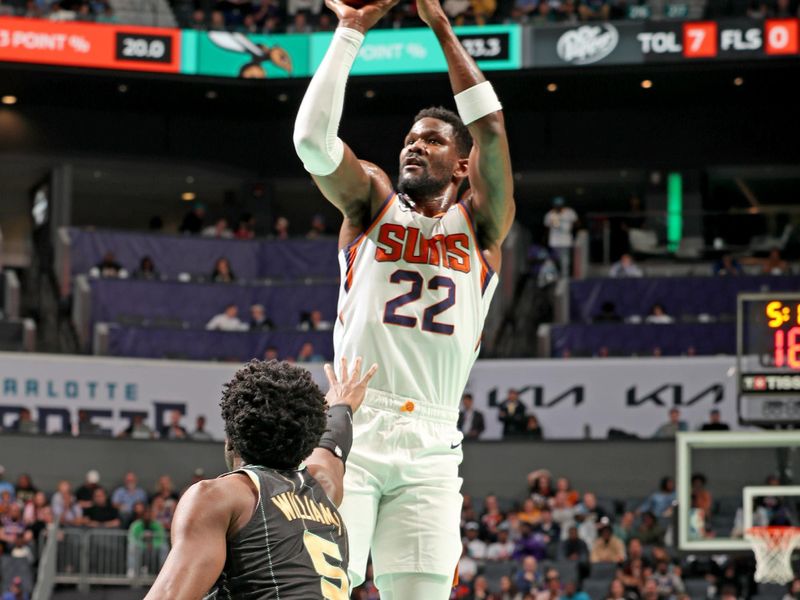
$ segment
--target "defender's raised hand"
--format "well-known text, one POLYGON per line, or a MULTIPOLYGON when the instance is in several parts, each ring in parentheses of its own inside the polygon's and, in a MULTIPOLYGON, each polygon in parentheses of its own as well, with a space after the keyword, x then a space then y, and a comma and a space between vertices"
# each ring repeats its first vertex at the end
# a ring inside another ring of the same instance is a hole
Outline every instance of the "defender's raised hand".
POLYGON ((346 357, 341 359, 341 366, 342 382, 339 381, 331 364, 325 364, 324 369, 330 385, 326 398, 329 407, 340 405, 348 405, 354 413, 361 405, 365 396, 368 384, 378 369, 378 364, 373 364, 365 375, 361 378, 362 358, 357 356, 351 372, 348 372, 348 365, 346 357))
POLYGON ((419 16, 429 27, 433 27, 437 25, 449 25, 449 21, 441 5, 440 0, 417 0, 417 9, 419 16))

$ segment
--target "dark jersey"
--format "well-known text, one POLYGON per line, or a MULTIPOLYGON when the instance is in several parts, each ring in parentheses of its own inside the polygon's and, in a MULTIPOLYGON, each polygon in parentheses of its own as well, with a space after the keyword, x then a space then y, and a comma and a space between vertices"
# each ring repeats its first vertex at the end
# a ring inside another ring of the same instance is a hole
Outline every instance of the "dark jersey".
POLYGON ((227 542, 226 562, 222 574, 208 598, 224 600, 347 600, 351 592, 347 574, 348 558, 347 536, 344 524, 336 508, 317 481, 306 470, 280 471, 249 465, 235 472, 247 474, 259 490, 260 499, 251 519, 239 533, 227 542))

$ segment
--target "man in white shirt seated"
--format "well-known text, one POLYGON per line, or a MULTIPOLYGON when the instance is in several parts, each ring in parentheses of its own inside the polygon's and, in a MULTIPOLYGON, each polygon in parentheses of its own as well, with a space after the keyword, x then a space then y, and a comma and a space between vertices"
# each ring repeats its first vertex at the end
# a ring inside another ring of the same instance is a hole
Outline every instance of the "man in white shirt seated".
POLYGON ((242 321, 238 317, 238 306, 235 304, 229 304, 223 312, 213 317, 206 325, 206 330, 235 331, 247 331, 249 328, 248 324, 242 321))
POLYGON ((633 277, 638 278, 643 277, 643 270, 637 265, 636 265, 631 255, 626 253, 622 255, 618 261, 612 265, 609 272, 609 276, 613 278, 618 278, 633 277))

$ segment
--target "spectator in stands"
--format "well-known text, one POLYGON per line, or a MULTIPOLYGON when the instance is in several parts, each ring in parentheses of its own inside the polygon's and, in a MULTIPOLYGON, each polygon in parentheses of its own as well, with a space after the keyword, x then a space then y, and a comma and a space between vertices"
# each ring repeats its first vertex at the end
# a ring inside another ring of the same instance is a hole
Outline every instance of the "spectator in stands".
POLYGON ((487 548, 486 543, 479 538, 480 524, 474 521, 471 521, 466 524, 464 529, 465 533, 464 543, 466 546, 469 556, 477 561, 482 561, 486 558, 487 548))
POLYGON ((495 539, 499 525, 505 520, 505 514, 501 511, 497 497, 493 494, 488 494, 484 500, 484 510, 479 521, 486 538, 495 539))
POLYGON ((545 589, 535 595, 535 600, 558 600, 561 596, 561 583, 559 573, 555 568, 550 568, 546 571, 545 578, 545 589))
POLYGON ((518 570, 515 579, 515 584, 522 594, 527 594, 535 591, 541 583, 541 575, 538 570, 538 561, 532 556, 528 556, 523 559, 520 570, 518 570))
POLYGON ((206 417, 202 415, 199 415, 196 420, 196 427, 194 431, 190 434, 191 439, 195 441, 212 441, 213 439, 212 435, 206 431, 206 417))
POLYGON ((619 522, 615 524, 613 530, 614 536, 620 539, 626 545, 634 535, 635 531, 634 530, 635 514, 631 511, 626 511, 622 516, 619 522))
POLYGON ((672 513, 672 508, 676 498, 674 481, 672 477, 663 477, 660 483, 658 491, 652 493, 638 509, 638 513, 652 512, 658 517, 669 517, 672 513))
POLYGON ((602 303, 600 312, 594 316, 593 321, 595 323, 618 323, 623 321, 622 317, 617 312, 615 304, 609 300, 602 303))
POLYGON ((38 424, 32 418, 30 409, 25 408, 21 408, 17 419, 7 430, 17 433, 26 434, 39 434, 39 429, 38 424))
POLYGON ((527 422, 525 405, 520 401, 518 391, 514 388, 509 389, 507 398, 500 404, 498 418, 503 425, 503 437, 507 438, 521 436, 525 434, 527 422))
POLYGON ((297 357, 297 362, 314 363, 320 363, 325 361, 324 357, 316 352, 312 342, 306 341, 302 345, 297 357))
POLYGON ((89 436, 100 435, 102 432, 102 428, 97 424, 92 421, 88 412, 84 410, 79 410, 78 415, 78 419, 77 432, 79 436, 89 436))
POLYGON ((702 425, 701 430, 704 431, 726 431, 730 430, 730 426, 728 424, 721 421, 721 414, 719 409, 712 409, 709 414, 709 422, 702 425))
POLYGON ((7 514, 11 507, 15 502, 11 494, 7 488, 0 493, 0 516, 7 514))
POLYGON ((482 26, 486 24, 489 19, 494 15, 497 9, 497 4, 496 0, 471 0, 471 9, 472 15, 475 25, 482 26))
POLYGON ((698 473, 694 473, 691 478, 691 507, 703 510, 705 515, 710 515, 711 510, 713 503, 713 499, 711 493, 705 488, 707 481, 705 475, 698 473))
POLYGON ((5 480, 5 467, 0 464, 0 494, 8 492, 11 499, 13 500, 15 496, 15 488, 13 484, 5 480))
POLYGON ((188 435, 186 429, 182 426, 180 422, 183 416, 181 412, 177 410, 172 410, 170 413, 170 422, 162 427, 160 431, 160 435, 161 439, 179 440, 187 439, 188 435))
POLYGON ((484 417, 481 411, 474 408, 474 400, 472 394, 466 392, 462 397, 462 407, 459 413, 457 424, 458 430, 462 432, 466 440, 477 440, 481 435, 485 429, 484 417))
POLYGON ((118 509, 109 503, 107 494, 103 488, 99 488, 94 491, 92 505, 87 508, 84 512, 84 524, 91 528, 119 528, 121 525, 121 519, 118 509))
POLYGON ((38 490, 33 484, 30 475, 26 473, 23 473, 18 476, 15 487, 16 491, 16 500, 19 502, 24 504, 32 500, 38 491, 38 490))
POLYGON ((488 581, 485 576, 479 575, 473 580, 472 600, 492 600, 493 597, 489 589, 488 581))
POLYGON ((582 0, 578 7, 578 11, 580 16, 583 21, 598 20, 608 20, 610 7, 606 0, 582 0))
POLYGON ((149 256, 145 256, 141 258, 139 267, 134 271, 133 276, 135 279, 154 280, 159 279, 159 274, 155 266, 153 259, 149 256))
POLYGON ((92 277, 115 278, 123 278, 127 276, 127 272, 117 260, 114 253, 110 251, 105 253, 102 259, 89 273, 92 277))
POLYGON ((638 593, 636 594, 626 593, 625 586, 620 578, 615 578, 611 583, 607 595, 606 600, 638 600, 638 593))
POLYGON ((202 31, 207 30, 208 26, 207 16, 204 10, 198 8, 192 12, 192 14, 189 25, 189 29, 198 30, 202 31))
POLYGON ((215 265, 211 275, 211 281, 219 283, 231 283, 235 281, 236 277, 231 267, 230 261, 224 257, 220 257, 215 263, 215 265))
POLYGON ((289 239, 289 226, 290 224, 287 218, 280 215, 276 220, 273 227, 274 231, 274 235, 276 239, 283 240, 289 239))
POLYGON ((795 577, 787 586, 787 594, 783 598, 783 600, 797 600, 800 596, 800 577, 795 577))
POLYGON ((130 519, 133 514, 134 505, 138 503, 147 504, 148 500, 147 494, 143 488, 138 485, 138 480, 134 472, 127 472, 124 478, 124 484, 118 487, 113 493, 111 500, 113 507, 118 511, 120 516, 126 524, 130 522, 130 519))
POLYGON ((630 254, 626 253, 621 256, 619 260, 612 265, 609 271, 609 276, 613 278, 641 278, 644 274, 640 267, 636 265, 633 258, 630 254))
POLYGON ((567 278, 571 275, 570 267, 573 242, 573 229, 578 221, 578 217, 574 210, 566 206, 564 197, 560 196, 554 198, 552 202, 553 208, 545 215, 544 224, 549 230, 549 246, 558 258, 558 265, 562 276, 567 278))
POLYGON ((544 536, 545 544, 552 545, 556 548, 561 538, 561 527, 554 519, 553 514, 550 508, 546 506, 541 509, 541 518, 539 522, 534 528, 535 532, 544 536))
MULTIPOLYGON (((548 556, 548 541, 546 536, 536 531, 530 524, 522 522, 520 525, 520 537, 516 540, 513 558, 516 560, 521 560, 528 556, 534 556, 539 562, 548 556)), ((554 548, 557 548, 557 542, 553 541, 554 548)))
POLYGON ((662 304, 656 303, 652 307, 648 315, 645 320, 647 324, 670 324, 675 322, 674 318, 668 314, 662 304))
POLYGON ((462 549, 462 555, 458 563, 457 567, 460 579, 463 573, 465 581, 471 582, 476 575, 478 570, 477 562, 469 556, 465 544, 462 549))
POLYGON ((274 346, 269 346, 265 351, 263 360, 268 361, 275 360, 279 360, 279 354, 278 349, 274 346))
POLYGON ((560 556, 569 561, 577 563, 580 570, 581 566, 589 562, 590 553, 587 544, 578 536, 578 528, 573 525, 568 528, 567 538, 561 542, 560 556))
POLYGON ((516 22, 524 24, 528 22, 532 18, 536 11, 539 4, 539 0, 515 0, 511 13, 511 18, 516 22))
POLYGON ((731 254, 726 254, 715 264, 714 269, 715 275, 724 276, 740 276, 744 274, 740 264, 731 254))
POLYGON ((688 431, 688 424, 684 421, 680 419, 680 412, 678 408, 672 408, 669 412, 669 420, 658 428, 654 434, 653 438, 666 439, 673 439, 678 432, 688 431))
POLYGON ((529 497, 524 500, 521 509, 517 514, 517 516, 520 521, 529 523, 532 525, 536 525, 541 519, 541 509, 536 504, 533 499, 529 497))
POLYGON ((29 600, 29 595, 24 591, 23 580, 21 576, 15 576, 11 581, 7 590, 3 593, 2 600, 29 600))
POLYGON ((642 600, 659 600, 660 598, 658 587, 656 581, 651 577, 645 579, 644 586, 643 584, 641 595, 642 600))
POLYGON ((202 229, 201 234, 203 237, 224 239, 229 239, 233 237, 233 234, 229 228, 227 219, 225 217, 221 217, 216 220, 214 224, 202 229))
POLYGON ((209 30, 214 31, 224 31, 227 29, 225 20, 225 16, 223 12, 219 10, 212 10, 210 17, 209 30))
POLYGON ((569 479, 565 477, 559 477, 556 482, 556 486, 555 495, 563 491, 566 495, 566 502, 568 506, 573 506, 577 505, 580 499, 580 495, 577 491, 573 489, 569 479))
POLYGON ((594 542, 591 552, 591 563, 601 562, 622 563, 626 558, 624 542, 619 538, 614 535, 610 523, 607 519, 599 526, 599 536, 594 542))
POLYGON ((471 4, 470 0, 445 0, 443 3, 443 9, 450 20, 454 25, 459 26, 463 25, 470 13, 471 8, 471 4))
POLYGON ((100 483, 100 475, 98 471, 93 469, 86 473, 84 482, 76 491, 76 500, 84 511, 93 504, 94 493, 97 489, 101 488, 100 483))
POLYGON ((564 587, 560 600, 591 600, 589 596, 584 592, 578 589, 578 584, 573 578, 565 582, 564 587))
POLYGON ((654 545, 658 546, 663 545, 665 532, 659 523, 654 513, 648 511, 643 513, 636 534, 638 539, 645 545, 654 545))
POLYGON ((131 416, 131 423, 128 428, 127 428, 120 433, 118 437, 142 440, 154 439, 156 437, 155 433, 147 423, 145 423, 145 415, 138 413, 131 416))
POLYGON ((323 319, 322 312, 319 310, 313 310, 308 313, 301 315, 301 321, 299 327, 300 330, 305 331, 329 331, 333 329, 333 323, 323 319))
POLYGON ((324 217, 320 214, 315 214, 312 218, 309 231, 305 234, 307 239, 316 239, 326 235, 326 222, 324 217))
MULTIPOLYGON (((762 270, 764 274, 773 275, 785 275, 789 273, 789 267, 788 262, 782 259, 780 250, 777 248, 773 248, 770 252, 769 256, 764 260, 762 270)), ((780 3, 782 0, 778 0, 780 3)))
POLYGON ((492 600, 523 600, 522 594, 520 592, 517 587, 508 575, 504 575, 500 578, 499 585, 499 592, 491 596, 492 600))
POLYGON ((62 527, 67 526, 77 526, 82 523, 83 511, 75 496, 72 494, 70 481, 63 480, 59 482, 57 490, 53 495, 51 499, 51 505, 54 519, 59 522, 62 527))
POLYGON ((229 304, 222 313, 215 315, 206 325, 205 330, 232 331, 247 331, 248 327, 247 323, 242 322, 238 317, 239 310, 237 304, 229 304))
POLYGON ((570 505, 568 493, 564 491, 561 491, 556 493, 551 502, 553 520, 558 523, 562 532, 568 531, 568 528, 573 526, 575 522, 575 516, 576 510, 574 506, 570 505))
POLYGON ((530 414, 527 418, 524 435, 527 439, 540 440, 544 438, 543 430, 537 416, 534 414, 530 414))
POLYGON ((511 559, 514 549, 514 542, 510 540, 510 527, 508 523, 504 521, 497 526, 497 539, 489 544, 486 551, 486 559, 490 561, 506 561, 511 559))
POLYGON ((267 317, 265 307, 261 304, 253 304, 250 308, 250 313, 251 317, 249 326, 251 331, 256 331, 260 330, 267 331, 273 330, 275 326, 273 321, 267 317))
POLYGON ((653 578, 656 584, 659 598, 669 598, 685 592, 685 586, 681 576, 682 572, 679 566, 671 566, 667 561, 663 560, 657 563, 653 578))
POLYGON ((144 559, 146 567, 155 556, 157 559, 157 570, 161 568, 165 560, 169 549, 165 529, 159 521, 153 518, 153 513, 151 508, 141 503, 142 516, 131 523, 128 533, 128 545, 127 574, 129 578, 133 578, 140 570, 144 559))
POLYGON ((243 213, 240 217, 233 235, 237 239, 244 240, 255 239, 255 227, 256 221, 254 216, 250 213, 243 213))
POLYGON ((203 230, 206 213, 205 205, 199 202, 194 204, 191 210, 185 215, 179 228, 179 233, 190 234, 199 234, 203 230))
POLYGON ((22 508, 20 504, 14 502, 9 506, 7 511, 0 518, 0 542, 10 546, 15 544, 17 538, 24 535, 25 529, 25 525, 23 521, 22 508))
POLYGON ((554 495, 555 491, 552 487, 552 477, 549 471, 545 469, 538 469, 528 474, 527 479, 531 497, 538 506, 545 506, 551 497, 554 495))

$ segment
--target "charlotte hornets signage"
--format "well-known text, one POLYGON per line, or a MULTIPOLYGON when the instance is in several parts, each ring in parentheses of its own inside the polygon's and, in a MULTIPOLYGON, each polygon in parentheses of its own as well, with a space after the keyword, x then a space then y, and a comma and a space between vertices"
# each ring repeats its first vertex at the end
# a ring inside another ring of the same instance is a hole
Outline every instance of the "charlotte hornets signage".
MULTIPOLYGON (((467 390, 473 394, 476 408, 484 412, 486 429, 483 439, 500 439, 502 432, 497 413, 510 388, 517 389, 528 414, 536 414, 548 439, 605 437, 610 428, 621 429, 648 438, 666 419, 669 408, 679 407, 683 419, 694 429, 707 420, 709 410, 716 407, 733 427, 736 423, 736 385, 733 358, 695 358, 687 359, 674 358, 632 359, 479 361, 473 370, 467 390)), ((152 428, 158 430, 176 410, 184 415, 183 424, 191 431, 197 416, 207 416, 207 431, 221 440, 224 434, 218 406, 222 388, 240 365, 235 364, 72 357, 0 353, 0 425, 11 427, 23 408, 30 409, 42 432, 74 434, 79 411, 86 411, 91 420, 112 435, 126 429, 135 415, 141 415, 152 428)), ((310 366, 316 382, 326 385, 321 365, 310 366)))

